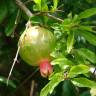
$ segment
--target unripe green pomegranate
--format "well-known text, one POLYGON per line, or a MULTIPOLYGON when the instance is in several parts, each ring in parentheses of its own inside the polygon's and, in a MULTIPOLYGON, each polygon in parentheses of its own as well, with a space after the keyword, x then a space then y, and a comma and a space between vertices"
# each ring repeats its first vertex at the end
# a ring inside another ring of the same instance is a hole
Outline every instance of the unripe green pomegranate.
MULTIPOLYGON (((27 63, 33 66, 39 66, 41 64, 46 65, 47 63, 41 61, 47 60, 48 62, 49 63, 51 59, 50 54, 54 49, 55 47, 55 38, 53 34, 49 30, 39 26, 32 26, 30 27, 26 30, 24 31, 19 40, 19 41, 18 45, 20 46, 20 50, 19 53, 22 59, 27 63)), ((40 71, 41 72, 42 67, 39 68, 41 68, 40 71)), ((47 66, 51 66, 50 64, 47 66)), ((46 72, 50 69, 46 68, 48 69, 46 72)), ((44 70, 44 65, 43 68, 44 70)))

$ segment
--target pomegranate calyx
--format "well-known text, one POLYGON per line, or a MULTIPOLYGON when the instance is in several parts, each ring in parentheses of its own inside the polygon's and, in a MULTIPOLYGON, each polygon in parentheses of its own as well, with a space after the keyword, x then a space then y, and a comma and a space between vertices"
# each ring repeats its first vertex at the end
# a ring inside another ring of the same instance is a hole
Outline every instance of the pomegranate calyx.
POLYGON ((49 61, 48 60, 44 60, 42 61, 41 61, 39 66, 40 70, 40 72, 41 76, 46 78, 53 72, 53 68, 49 61))

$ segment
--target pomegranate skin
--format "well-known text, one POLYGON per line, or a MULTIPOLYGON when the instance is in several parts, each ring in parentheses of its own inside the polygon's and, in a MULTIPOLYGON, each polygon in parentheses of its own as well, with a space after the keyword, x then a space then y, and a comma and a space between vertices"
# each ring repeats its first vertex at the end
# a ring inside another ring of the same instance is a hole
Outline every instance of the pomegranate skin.
POLYGON ((19 53, 21 58, 28 64, 34 66, 39 66, 40 64, 39 62, 42 60, 46 59, 50 61, 51 60, 50 53, 54 50, 55 46, 55 38, 53 34, 49 30, 39 26, 33 26, 29 27, 27 30, 26 29, 20 37, 18 44, 19 47, 20 45, 20 49, 19 53))

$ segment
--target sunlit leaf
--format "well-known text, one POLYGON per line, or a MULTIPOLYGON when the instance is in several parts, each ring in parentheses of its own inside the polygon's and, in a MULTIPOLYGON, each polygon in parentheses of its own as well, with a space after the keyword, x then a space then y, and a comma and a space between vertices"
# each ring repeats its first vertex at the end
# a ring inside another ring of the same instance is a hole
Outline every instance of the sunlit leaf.
POLYGON ((71 50, 72 50, 74 42, 74 32, 72 30, 68 36, 67 41, 67 51, 69 54, 71 50))
POLYGON ((81 77, 79 78, 73 78, 72 80, 73 84, 79 87, 83 87, 96 88, 96 82, 90 80, 86 78, 81 77))
POLYGON ((71 22, 72 22, 70 18, 65 18, 67 19, 64 19, 63 25, 65 26, 69 26, 67 25, 71 24, 71 22))
POLYGON ((39 10, 40 11, 48 11, 47 0, 34 0, 34 1, 36 4, 35 9, 39 10))
POLYGON ((77 65, 76 65, 72 67, 71 68, 68 75, 70 77, 74 77, 80 74, 84 74, 89 72, 90 68, 89 66, 81 64, 77 65))
POLYGON ((74 63, 70 60, 66 59, 68 58, 63 57, 62 58, 58 58, 53 60, 51 63, 53 65, 57 65, 58 63, 58 65, 61 69, 65 69, 69 67, 70 66, 74 65, 74 63))
POLYGON ((51 94, 56 86, 62 81, 64 80, 64 77, 62 73, 57 73, 51 78, 51 82, 50 80, 49 83, 46 85, 45 86, 41 91, 40 96, 48 96, 48 94, 51 94))
POLYGON ((35 4, 36 2, 35 9, 40 10, 41 10, 41 0, 34 0, 35 4))
POLYGON ((96 8, 91 8, 89 9, 88 9, 80 13, 78 18, 80 19, 87 18, 91 16, 96 15, 96 8))
POLYGON ((56 11, 58 3, 59 0, 53 0, 53 5, 51 11, 52 9, 52 12, 56 11))
POLYGON ((48 11, 47 0, 41 0, 41 11, 48 11))

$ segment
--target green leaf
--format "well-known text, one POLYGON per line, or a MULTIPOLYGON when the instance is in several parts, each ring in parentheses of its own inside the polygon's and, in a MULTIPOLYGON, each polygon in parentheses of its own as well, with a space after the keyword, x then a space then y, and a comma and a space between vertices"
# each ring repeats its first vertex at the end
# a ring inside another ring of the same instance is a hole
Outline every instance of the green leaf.
POLYGON ((10 16, 8 20, 8 22, 6 26, 5 31, 6 36, 8 36, 12 35, 12 33, 16 30, 14 30, 16 26, 15 22, 16 18, 16 14, 17 16, 16 12, 10 16))
POLYGON ((82 30, 78 31, 79 33, 79 35, 83 36, 89 43, 95 46, 96 46, 96 35, 91 33, 92 32, 84 31, 86 30, 82 30))
MULTIPOLYGON (((7 83, 6 84, 7 80, 5 77, 0 76, 0 83, 2 83, 6 85, 7 83)), ((16 85, 10 80, 9 79, 8 86, 10 86, 14 88, 16 88, 16 85)))
POLYGON ((81 96, 91 96, 90 93, 90 91, 88 90, 86 91, 84 91, 84 92, 79 95, 81 96))
POLYGON ((51 63, 53 65, 57 65, 58 64, 61 69, 65 69, 69 67, 69 66, 73 66, 74 65, 73 62, 64 57, 60 58, 58 58, 53 60, 51 63))
POLYGON ((79 15, 75 14, 72 19, 72 22, 75 22, 73 23, 78 25, 80 22, 79 18, 78 20, 78 16, 79 15))
POLYGON ((67 16, 71 21, 72 19, 72 12, 70 12, 67 16))
POLYGON ((41 0, 35 0, 33 1, 37 4, 33 6, 34 8, 32 9, 36 9, 33 11, 41 10, 41 0))
POLYGON ((44 23, 43 20, 44 22, 43 18, 44 20, 43 16, 34 16, 30 18, 32 19, 31 20, 33 24, 40 24, 38 23, 43 24, 44 23))
POLYGON ((68 36, 67 43, 67 51, 69 54, 71 50, 72 50, 74 42, 74 32, 72 30, 68 36))
POLYGON ((64 19, 63 26, 69 26, 72 22, 73 21, 69 18, 65 18, 67 19, 64 19))
POLYGON ((53 5, 51 10, 52 12, 56 11, 58 5, 58 1, 60 0, 53 0, 53 5))
POLYGON ((89 50, 85 48, 81 48, 77 50, 78 54, 79 54, 86 59, 88 59, 90 62, 95 63, 96 63, 96 54, 90 50, 89 50))
POLYGON ((81 77, 79 78, 73 78, 72 80, 73 84, 79 87, 83 87, 96 88, 96 82, 90 80, 86 78, 81 77))
POLYGON ((74 51, 75 62, 76 60, 77 64, 86 64, 85 60, 86 61, 79 53, 78 55, 78 52, 74 50, 73 53, 74 51))
POLYGON ((6 3, 8 11, 8 15, 9 15, 15 12, 17 9, 16 1, 14 0, 6 0, 6 3))
POLYGON ((62 81, 64 80, 64 76, 63 73, 59 72, 61 73, 57 73, 51 78, 51 82, 50 80, 49 83, 41 90, 40 95, 41 96, 48 96, 48 94, 51 94, 56 86, 62 81))
POLYGON ((96 15, 96 8, 91 8, 89 9, 88 9, 84 11, 79 14, 78 19, 89 18, 91 16, 96 15))
POLYGON ((7 14, 7 9, 6 5, 5 0, 1 0, 0 3, 0 24, 6 16, 7 14))
POLYGON ((94 28, 91 26, 86 26, 80 25, 79 28, 84 30, 89 31, 95 33, 96 33, 96 31, 92 29, 94 28))
POLYGON ((47 0, 41 0, 41 11, 48 11, 47 0))
MULTIPOLYGON (((72 80, 66 80, 66 78, 63 82, 62 89, 61 93, 62 91, 62 95, 59 96, 77 96, 76 93, 77 95, 77 91, 75 87, 71 81, 72 80)), ((60 87, 60 89, 61 89, 61 88, 60 87)))
POLYGON ((36 4, 35 9, 38 9, 40 11, 48 11, 47 0, 34 0, 34 1, 36 4))
POLYGON ((69 72, 68 76, 72 78, 73 77, 75 77, 80 74, 84 74, 89 72, 90 68, 91 67, 81 64, 77 65, 76 65, 72 67, 71 68, 69 72))

